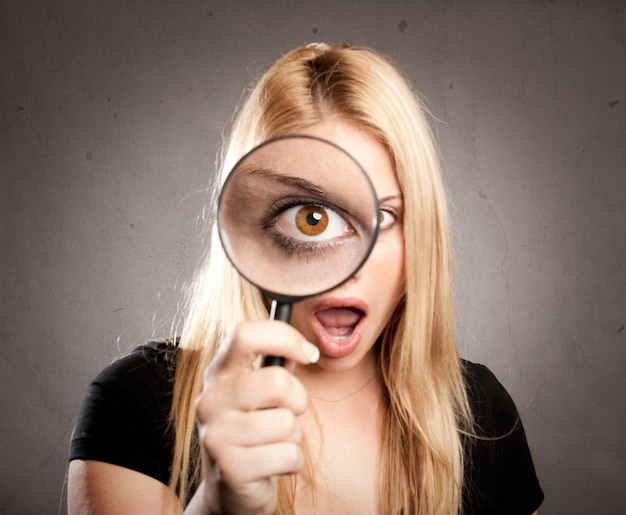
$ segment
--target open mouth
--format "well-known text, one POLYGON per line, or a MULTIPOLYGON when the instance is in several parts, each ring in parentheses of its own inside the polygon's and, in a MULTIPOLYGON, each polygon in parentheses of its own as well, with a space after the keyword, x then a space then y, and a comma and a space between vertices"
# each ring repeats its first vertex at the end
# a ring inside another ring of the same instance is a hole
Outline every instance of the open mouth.
POLYGON ((321 327, 328 337, 336 341, 344 340, 350 337, 358 324, 364 316, 364 312, 358 308, 352 307, 334 307, 318 311, 315 315, 321 327))

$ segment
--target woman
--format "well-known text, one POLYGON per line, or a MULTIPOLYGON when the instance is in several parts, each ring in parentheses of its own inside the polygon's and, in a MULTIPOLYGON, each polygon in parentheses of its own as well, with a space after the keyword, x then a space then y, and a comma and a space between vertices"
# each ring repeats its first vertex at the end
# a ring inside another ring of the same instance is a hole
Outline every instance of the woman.
POLYGON ((268 320, 267 299, 230 266, 215 235, 207 258, 194 283, 180 345, 164 343, 143 347, 105 370, 92 386, 73 438, 69 480, 70 513, 199 513, 279 513, 532 514, 543 500, 518 415, 509 396, 486 368, 460 360, 455 345, 447 213, 436 150, 424 115, 407 82, 389 61, 369 49, 315 44, 293 50, 278 61, 255 86, 234 123, 217 188, 240 156, 262 142, 280 135, 301 134, 326 138, 354 155, 368 172, 380 202, 380 234, 368 260, 355 276, 334 291, 294 304, 291 325, 268 320), (286 367, 259 367, 258 355, 274 355, 286 358, 286 367))

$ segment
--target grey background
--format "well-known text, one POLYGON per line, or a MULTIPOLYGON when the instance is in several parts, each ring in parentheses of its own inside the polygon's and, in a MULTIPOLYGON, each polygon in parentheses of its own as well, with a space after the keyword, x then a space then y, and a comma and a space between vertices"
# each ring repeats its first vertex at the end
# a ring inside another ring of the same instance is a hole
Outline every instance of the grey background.
POLYGON ((521 412, 547 499, 542 514, 626 514, 625 374, 626 354, 626 151, 626 2, 613 0, 547 1, 262 1, 69 0, 47 1, 0 1, 0 214, 1 218, 0 363, 0 514, 44 514, 62 511, 68 442, 88 381, 114 357, 153 335, 169 335, 179 293, 197 262, 202 242, 202 204, 222 135, 246 86, 280 54, 301 43, 321 40, 369 45, 392 56, 428 100, 444 160, 453 220, 459 343, 463 355, 490 365, 511 393, 521 412))

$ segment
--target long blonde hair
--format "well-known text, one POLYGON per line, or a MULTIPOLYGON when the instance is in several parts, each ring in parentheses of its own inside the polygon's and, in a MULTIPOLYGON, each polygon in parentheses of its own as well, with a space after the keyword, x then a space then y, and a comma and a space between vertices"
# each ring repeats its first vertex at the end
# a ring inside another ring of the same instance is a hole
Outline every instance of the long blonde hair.
MULTIPOLYGON (((380 363, 387 403, 384 423, 382 463, 380 473, 380 505, 383 513, 447 515, 461 512, 464 463, 462 435, 472 427, 461 363, 456 350, 447 211, 438 156, 424 110, 407 81, 388 59, 369 49, 348 46, 336 47, 316 43, 293 50, 277 61, 253 88, 234 123, 216 182, 216 193, 235 161, 255 145, 275 136, 293 134, 334 114, 359 126, 377 137, 388 148, 404 197, 405 266, 406 294, 381 338, 380 363)), ((203 372, 220 342, 237 322, 266 318, 268 313, 258 290, 241 278, 228 262, 213 229, 209 252, 193 283, 180 346, 171 416, 175 438, 171 484, 184 503, 200 477, 199 455, 195 433, 194 400, 202 388, 203 372)), ((293 513, 293 493, 283 484, 278 513, 293 513)))

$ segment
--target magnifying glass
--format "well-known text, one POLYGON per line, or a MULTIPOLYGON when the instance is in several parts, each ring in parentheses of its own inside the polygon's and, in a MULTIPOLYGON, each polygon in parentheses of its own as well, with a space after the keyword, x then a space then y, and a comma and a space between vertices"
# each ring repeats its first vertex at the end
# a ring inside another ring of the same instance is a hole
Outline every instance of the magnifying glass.
MULTIPOLYGON (((270 318, 290 322, 292 303, 334 289, 352 277, 365 262, 373 247, 378 232, 379 210, 377 197, 368 175, 353 157, 334 143, 313 136, 291 135, 268 140, 246 154, 234 167, 223 186, 218 203, 218 230, 225 252, 240 274, 258 287, 272 302, 270 318)), ((284 365, 284 358, 267 356, 263 365, 284 365)))

